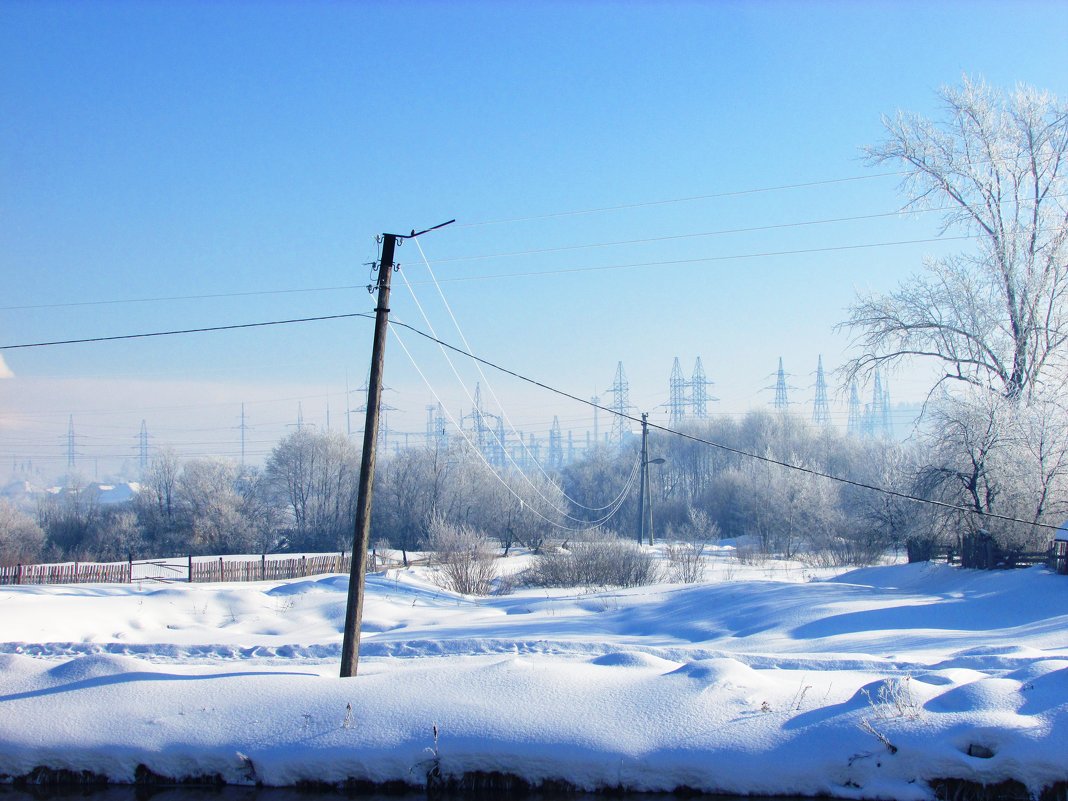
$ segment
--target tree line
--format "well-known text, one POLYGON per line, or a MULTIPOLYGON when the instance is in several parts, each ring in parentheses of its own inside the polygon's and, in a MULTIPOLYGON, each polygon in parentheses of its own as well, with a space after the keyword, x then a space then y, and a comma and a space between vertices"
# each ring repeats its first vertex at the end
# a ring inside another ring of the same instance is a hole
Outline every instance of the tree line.
MULTIPOLYGON (((753 554, 799 557, 837 564, 867 564, 898 548, 922 555, 958 542, 960 534, 983 523, 1009 546, 1026 551, 1043 547, 1049 533, 1031 526, 987 520, 970 509, 972 463, 962 451, 848 436, 789 414, 758 410, 741 417, 691 422, 682 429, 691 439, 655 430, 650 433, 649 453, 665 461, 650 467, 655 537, 676 542, 706 542, 728 537, 753 554), (858 482, 954 504, 958 509, 930 506, 747 457, 740 451, 858 482), (712 447, 697 440, 713 441, 732 450, 712 447)), ((0 505, 0 558, 4 563, 69 560, 113 560, 187 554, 329 551, 351 549, 359 454, 345 436, 305 429, 289 434, 276 445, 263 468, 240 468, 235 462, 211 458, 180 460, 166 449, 155 456, 133 501, 104 505, 77 488, 41 499, 32 513, 0 505)), ((425 549, 442 523, 482 534, 505 551, 517 545, 538 549, 546 540, 579 542, 598 534, 636 540, 638 528, 636 465, 639 455, 636 439, 625 447, 601 446, 552 474, 525 475, 516 470, 493 470, 464 441, 405 449, 382 460, 376 477, 372 529, 375 541, 408 551, 425 549)), ((997 508, 1028 521, 1056 520, 1065 514, 1064 473, 1042 472, 1041 453, 1027 444, 1026 435, 1043 427, 1021 425, 1017 437, 988 438, 984 482, 997 508)))

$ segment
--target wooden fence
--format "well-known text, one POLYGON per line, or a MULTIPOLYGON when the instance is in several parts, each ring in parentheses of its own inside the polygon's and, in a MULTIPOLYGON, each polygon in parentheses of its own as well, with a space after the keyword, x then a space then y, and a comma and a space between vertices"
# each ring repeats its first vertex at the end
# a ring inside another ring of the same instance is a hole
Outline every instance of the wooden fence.
POLYGON ((937 552, 937 558, 946 560, 947 564, 979 569, 1011 569, 1036 565, 1045 565, 1059 574, 1068 574, 1068 542, 1055 540, 1051 542, 1049 548, 1044 551, 1028 552, 998 548, 992 538, 968 536, 963 538, 960 546, 944 548, 937 552))
POLYGON ((76 563, 37 565, 21 565, 0 567, 0 585, 23 584, 27 585, 42 584, 105 583, 129 583, 131 574, 131 562, 114 563, 76 563))
MULTIPOLYGON (((352 554, 334 553, 279 558, 263 556, 253 559, 187 557, 185 567, 166 577, 158 575, 142 579, 152 581, 224 582, 278 580, 334 573, 349 573, 352 554)), ((161 565, 164 560, 151 560, 144 563, 129 560, 124 562, 106 563, 67 563, 63 564, 0 566, 0 585, 100 583, 129 583, 133 580, 134 566, 142 564, 161 565)), ((374 571, 394 566, 394 563, 376 554, 369 554, 367 570, 374 571)))
POLYGON ((229 561, 220 556, 217 560, 189 562, 189 582, 226 582, 288 579, 332 573, 346 573, 350 572, 351 554, 325 554, 286 559, 268 559, 264 556, 257 560, 229 561))

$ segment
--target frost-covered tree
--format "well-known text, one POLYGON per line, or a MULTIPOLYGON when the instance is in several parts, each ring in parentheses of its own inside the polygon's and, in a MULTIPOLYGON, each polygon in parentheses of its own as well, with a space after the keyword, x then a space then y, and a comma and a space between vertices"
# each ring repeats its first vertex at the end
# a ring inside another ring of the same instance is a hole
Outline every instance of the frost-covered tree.
POLYGON ((165 555, 189 549, 180 531, 179 509, 176 500, 177 483, 181 470, 181 461, 171 448, 161 448, 154 454, 135 500, 135 507, 143 538, 154 555, 165 555))
POLYGON ((970 236, 975 244, 955 255, 927 260, 924 272, 890 293, 859 296, 844 326, 854 330, 860 353, 843 368, 847 380, 910 361, 937 365, 939 373, 929 393, 926 426, 929 455, 920 488, 940 500, 970 511, 943 514, 939 523, 955 533, 985 531, 1003 543, 1039 543, 1045 536, 1033 525, 1009 524, 996 516, 1015 517, 1030 524, 1053 521, 1067 460, 1061 442, 1065 409, 1057 403, 1068 376, 1068 106, 1050 94, 1023 85, 1008 93, 967 77, 960 86, 941 89, 944 116, 938 121, 903 112, 883 121, 889 138, 868 150, 870 162, 902 168, 908 209, 933 209, 943 212, 942 230, 970 236))
POLYGON ((265 467, 264 476, 276 498, 287 510, 291 524, 292 544, 295 548, 331 550, 351 544, 359 466, 358 454, 352 445, 343 435, 317 432, 305 427, 296 431, 282 439, 272 451, 265 467))
POLYGON ((203 553, 241 553, 257 548, 256 528, 243 512, 243 498, 238 491, 239 469, 234 461, 210 458, 192 459, 185 463, 177 482, 177 494, 185 524, 191 535, 190 542, 193 550, 203 553))
POLYGON ((31 517, 20 511, 5 500, 0 500, 0 567, 35 562, 41 554, 45 541, 45 533, 31 517))
POLYGON ((944 118, 934 121, 905 111, 884 119, 888 140, 867 150, 871 164, 889 164, 904 171, 902 187, 907 197, 906 209, 934 209, 943 211, 943 229, 974 236, 975 246, 956 255, 928 260, 922 273, 888 294, 868 294, 857 299, 844 325, 856 332, 860 352, 844 369, 847 380, 913 359, 937 364, 941 382, 957 381, 989 389, 1010 399, 1027 399, 1036 388, 1063 383, 1068 319, 1068 107, 1052 95, 1024 85, 1003 93, 979 80, 965 79, 961 86, 941 89, 944 118))

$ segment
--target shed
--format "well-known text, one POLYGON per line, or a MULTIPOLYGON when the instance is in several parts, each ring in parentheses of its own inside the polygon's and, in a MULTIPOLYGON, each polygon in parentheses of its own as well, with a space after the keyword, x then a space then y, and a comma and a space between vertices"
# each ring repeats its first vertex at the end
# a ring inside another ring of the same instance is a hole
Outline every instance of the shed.
POLYGON ((1068 521, 1065 521, 1056 531, 1050 548, 1049 565, 1051 569, 1060 574, 1068 574, 1068 521))

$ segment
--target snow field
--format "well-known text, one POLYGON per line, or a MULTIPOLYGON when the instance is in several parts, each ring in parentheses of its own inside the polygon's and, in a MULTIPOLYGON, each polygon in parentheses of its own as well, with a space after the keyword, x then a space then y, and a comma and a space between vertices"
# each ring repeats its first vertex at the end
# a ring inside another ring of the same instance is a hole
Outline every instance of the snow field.
POLYGON ((1068 580, 1039 569, 982 574, 929 564, 865 568, 812 582, 812 573, 740 565, 732 580, 615 590, 524 590, 508 596, 469 599, 437 588, 427 567, 370 576, 359 677, 337 679, 347 578, 336 576, 248 584, 8 587, 0 591, 0 773, 17 777, 39 765, 103 773, 114 781, 131 781, 139 764, 167 777, 219 773, 227 782, 290 785, 305 778, 336 783, 350 777, 421 784, 435 759, 446 774, 501 770, 534 782, 560 778, 587 789, 671 790, 679 786, 730 793, 831 795, 846 798, 931 798, 930 779, 954 777, 989 783, 1015 778, 1036 791, 1068 776, 1068 580))

